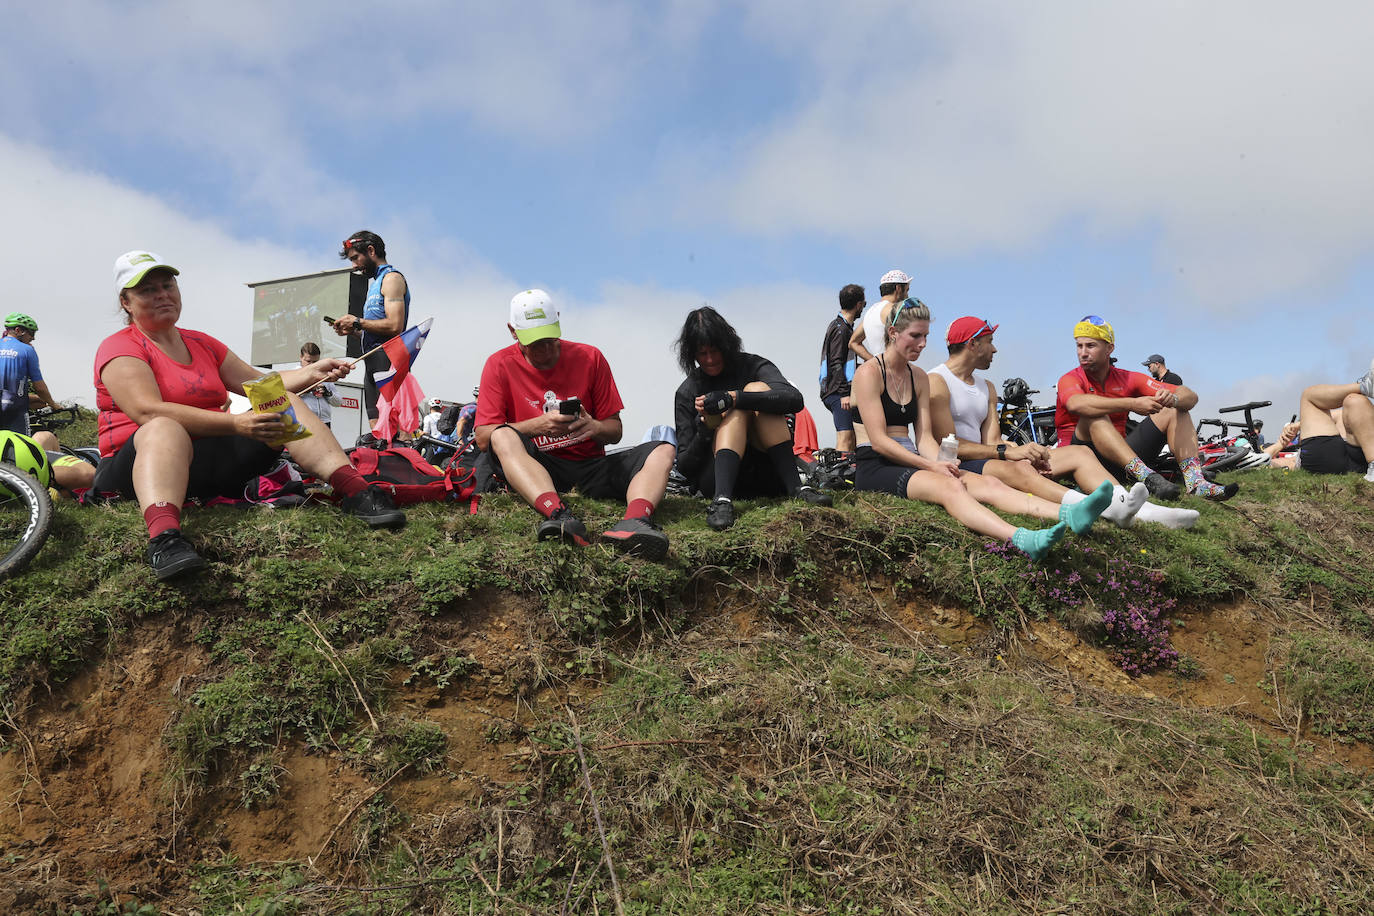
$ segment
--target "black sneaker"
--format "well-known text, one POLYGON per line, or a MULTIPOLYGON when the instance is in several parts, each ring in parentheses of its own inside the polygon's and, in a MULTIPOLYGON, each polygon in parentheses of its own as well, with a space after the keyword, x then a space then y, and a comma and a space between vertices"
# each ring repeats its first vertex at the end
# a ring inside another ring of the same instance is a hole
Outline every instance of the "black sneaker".
POLYGON ((1177 484, 1169 481, 1156 472, 1150 474, 1144 481, 1151 496, 1161 499, 1173 501, 1179 499, 1182 493, 1182 488, 1177 484))
POLYGON ((579 546, 587 546, 589 542, 588 532, 582 522, 574 516, 566 506, 562 506, 550 517, 540 522, 536 534, 538 540, 556 539, 579 546))
POLYGON ((646 518, 623 519, 603 533, 602 537, 608 539, 619 548, 630 554, 654 560, 661 560, 667 555, 669 542, 666 534, 646 518))
POLYGON ((813 506, 822 506, 827 507, 832 506, 833 502, 831 495, 808 485, 800 487, 796 495, 797 498, 813 506))
POLYGON ((1202 494, 1204 498, 1211 501, 1222 502, 1228 500, 1236 495, 1239 489, 1239 483, 1231 482, 1221 487, 1217 490, 1210 490, 1209 492, 1202 494))
POLYGON ((732 502, 728 497, 717 497, 709 504, 706 515, 708 525, 712 530, 721 531, 728 529, 733 525, 735 518, 732 502))
POLYGON ((402 511, 397 508, 390 493, 378 487, 368 487, 353 496, 343 498, 339 504, 341 510, 362 520, 371 528, 399 528, 405 525, 406 517, 402 511))
POLYGON ((169 579, 205 568, 208 564, 194 549, 177 528, 165 530, 150 541, 147 550, 148 559, 156 576, 160 581, 169 579))

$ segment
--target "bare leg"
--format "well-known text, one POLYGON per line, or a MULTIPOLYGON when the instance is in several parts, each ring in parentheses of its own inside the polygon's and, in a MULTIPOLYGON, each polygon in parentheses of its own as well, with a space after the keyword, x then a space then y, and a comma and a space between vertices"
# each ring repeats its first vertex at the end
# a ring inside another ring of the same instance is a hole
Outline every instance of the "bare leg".
POLYGON ((1092 492, 1103 480, 1114 479, 1103 466, 1091 449, 1084 446, 1074 446, 1070 445, 1052 449, 1050 460, 1052 474, 1057 477, 1070 474, 1078 486, 1085 492, 1092 492))
POLYGON ((32 433, 32 437, 38 445, 46 451, 60 451, 60 446, 58 438, 50 432, 46 431, 39 431, 32 433))
POLYGON ((1091 442, 1096 451, 1112 463, 1123 467, 1138 457, 1107 416, 1080 419, 1075 430, 1075 436, 1082 441, 1091 442))
POLYGON ((1374 405, 1363 395, 1357 392, 1346 396, 1343 402, 1342 418, 1348 434, 1347 440, 1353 438, 1355 442, 1363 451, 1367 463, 1374 463, 1374 405))
POLYGON ((838 430, 836 433, 836 450, 843 452, 852 452, 856 447, 856 436, 853 430, 838 430))
POLYGON ((1001 540, 1009 540, 1015 532, 1015 528, 982 505, 970 494, 961 481, 935 472, 920 470, 912 474, 907 486, 907 498, 941 505, 955 519, 973 531, 1001 540))
MULTIPOLYGON (((1068 489, 1039 473, 1030 462, 1025 460, 1007 461, 992 459, 984 465, 983 474, 1001 481, 1015 490, 1032 494, 1057 504, 1061 501, 1068 489)), ((1077 446, 1090 455, 1090 450, 1077 446)))
POLYGON ((339 468, 349 464, 348 459, 329 428, 294 394, 288 393, 298 421, 312 432, 312 436, 288 444, 287 449, 292 459, 304 469, 321 480, 327 480, 339 468))
POLYGON ((663 443, 651 453, 640 470, 632 479, 627 489, 627 503, 638 499, 645 499, 657 507, 665 493, 668 476, 676 456, 676 449, 671 443, 663 443))
POLYGON ((1367 406, 1368 400, 1359 395, 1359 386, 1355 384, 1324 384, 1309 387, 1303 391, 1300 402, 1299 420, 1303 437, 1308 438, 1341 434, 1332 415, 1332 411, 1341 408, 1352 395, 1357 395, 1367 406))
POLYGON ((507 483, 531 506, 539 496, 555 489, 550 475, 542 465, 527 453, 521 436, 512 427, 502 426, 493 431, 490 440, 490 449, 499 462, 507 483))
POLYGON ((132 471, 132 480, 136 497, 143 511, 160 502, 179 507, 185 502, 192 454, 192 441, 185 428, 175 421, 164 417, 155 417, 138 428, 134 434, 134 443, 137 450, 132 471))
POLYGON ((1010 513, 1026 515, 1057 521, 1059 517, 1059 503, 1049 501, 1033 494, 1016 490, 996 478, 962 471, 960 477, 969 493, 979 502, 1010 513))

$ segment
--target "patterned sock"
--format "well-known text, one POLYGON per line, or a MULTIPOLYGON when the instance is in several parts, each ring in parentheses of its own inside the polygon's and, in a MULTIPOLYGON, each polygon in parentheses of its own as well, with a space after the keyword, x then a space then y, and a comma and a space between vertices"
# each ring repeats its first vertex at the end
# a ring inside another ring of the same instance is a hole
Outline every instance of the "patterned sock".
POLYGON ((650 518, 654 510, 654 505, 650 500, 639 498, 629 502, 624 517, 626 519, 650 518))
POLYGON ((144 511, 143 515, 150 540, 167 530, 180 528, 180 506, 164 502, 158 502, 150 506, 144 511))
POLYGON ((345 464, 337 469, 329 476, 328 483, 334 491, 344 497, 350 497, 358 494, 367 488, 368 483, 357 470, 356 468, 349 464, 345 464))
POLYGON ((1124 466, 1124 470, 1135 480, 1143 482, 1153 472, 1143 460, 1138 457, 1134 457, 1124 466))
POLYGON ((801 485, 796 459, 791 440, 786 440, 767 449, 767 454, 772 464, 779 476, 789 496, 795 496, 801 485))
POLYGON ((1199 457, 1193 457, 1179 460, 1179 465, 1187 485, 1188 492, 1206 497, 1214 497, 1224 493, 1224 488, 1205 479, 1199 457))
POLYGON ((559 509, 564 507, 556 491, 550 491, 536 497, 532 505, 541 514, 546 518, 550 517, 559 509))

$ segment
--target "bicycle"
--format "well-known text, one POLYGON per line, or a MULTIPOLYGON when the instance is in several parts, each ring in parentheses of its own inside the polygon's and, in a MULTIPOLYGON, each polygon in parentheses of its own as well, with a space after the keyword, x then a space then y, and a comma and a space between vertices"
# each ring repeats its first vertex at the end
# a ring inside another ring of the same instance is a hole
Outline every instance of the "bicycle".
POLYGON ((1031 396, 1040 393, 1037 389, 1031 389, 1023 379, 1012 378, 1004 381, 998 408, 999 423, 1002 435, 1009 441, 1018 445, 1033 443, 1053 447, 1057 444, 1054 407, 1036 407, 1031 404, 1031 396))
POLYGON ((47 431, 56 435, 57 431, 73 424, 79 419, 78 407, 72 406, 58 409, 44 408, 30 411, 29 422, 31 432, 47 431))
POLYGON ((10 463, 0 462, 0 579, 16 573, 25 567, 36 555, 48 538, 53 520, 53 510, 49 492, 37 479, 10 463))

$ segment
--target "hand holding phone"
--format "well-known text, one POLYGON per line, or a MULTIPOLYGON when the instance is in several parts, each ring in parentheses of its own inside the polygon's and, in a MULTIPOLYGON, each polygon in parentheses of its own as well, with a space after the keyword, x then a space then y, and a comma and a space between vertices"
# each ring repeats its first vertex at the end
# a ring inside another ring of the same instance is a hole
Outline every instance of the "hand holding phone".
POLYGON ((567 399, 560 400, 559 409, 560 414, 568 416, 577 416, 581 413, 582 409, 580 398, 575 397, 567 399))

